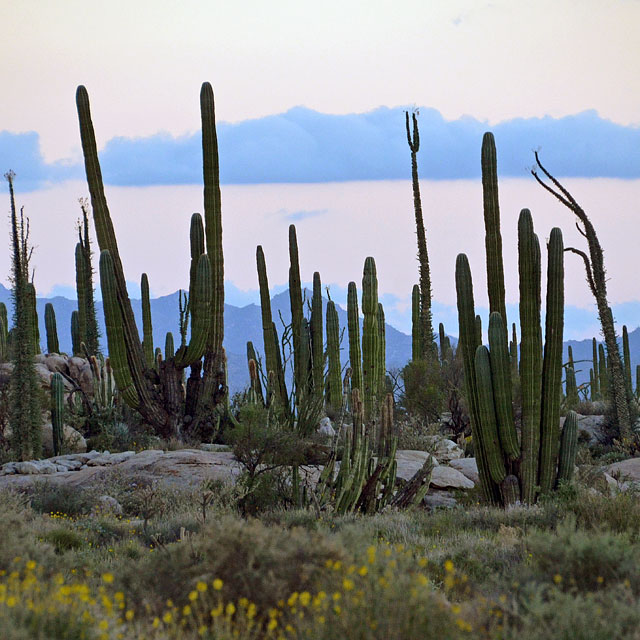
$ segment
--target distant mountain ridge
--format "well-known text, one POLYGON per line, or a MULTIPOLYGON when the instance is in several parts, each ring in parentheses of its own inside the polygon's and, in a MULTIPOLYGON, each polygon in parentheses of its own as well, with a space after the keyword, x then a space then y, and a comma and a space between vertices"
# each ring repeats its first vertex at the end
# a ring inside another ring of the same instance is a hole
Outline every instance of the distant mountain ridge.
MULTIPOLYGON (((229 387, 232 393, 243 390, 249 382, 246 354, 246 343, 251 340, 259 354, 263 354, 261 311, 259 305, 251 304, 241 307, 225 304, 225 329, 224 346, 227 354, 229 387)), ((55 309, 58 334, 61 351, 71 354, 71 340, 70 325, 72 311, 77 308, 77 301, 60 296, 50 298, 37 298, 36 308, 38 313, 41 348, 46 351, 46 332, 44 324, 44 308, 46 303, 51 302, 55 309)), ((173 332, 175 344, 179 344, 178 321, 178 292, 169 295, 151 299, 154 345, 163 348, 167 331, 173 332)), ((411 359, 411 337, 386 323, 386 347, 387 369, 400 369, 411 359)), ((586 339, 581 341, 573 340, 565 341, 563 347, 563 362, 569 360, 567 347, 571 345, 576 365, 576 375, 578 384, 589 381, 589 370, 592 357, 592 340, 586 339)), ((282 324, 290 323, 289 294, 286 290, 273 296, 271 300, 272 314, 281 335, 282 324)), ((640 326, 629 333, 633 382, 635 387, 635 368, 640 362, 640 326)), ((102 301, 96 301, 97 313, 103 351, 107 350, 102 301)), ((11 291, 0 283, 0 301, 7 305, 9 318, 13 317, 11 291)), ((131 299, 138 330, 142 330, 141 300, 131 299)), ((345 331, 341 347, 341 360, 344 367, 348 360, 348 339, 345 331)), ((347 326, 347 312, 336 304, 341 330, 347 326)), ((327 299, 323 297, 323 318, 326 311, 327 299)), ((311 300, 311 292, 305 288, 306 299, 311 300)), ((452 338, 454 346, 458 340, 452 338)))

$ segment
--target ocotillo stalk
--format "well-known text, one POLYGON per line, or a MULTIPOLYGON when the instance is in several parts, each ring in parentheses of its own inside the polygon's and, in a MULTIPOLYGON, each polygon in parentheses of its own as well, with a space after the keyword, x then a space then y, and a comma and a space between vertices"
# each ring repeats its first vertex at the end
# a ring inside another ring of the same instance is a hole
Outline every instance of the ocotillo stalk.
POLYGON ((362 309, 364 316, 362 344, 363 366, 363 398, 365 421, 368 425, 373 418, 376 410, 375 402, 380 379, 379 366, 379 332, 377 316, 378 312, 378 287, 375 260, 371 257, 367 257, 365 261, 362 284, 362 309))
POLYGON ((412 360, 417 361, 421 359, 423 354, 422 341, 422 337, 420 309, 420 290, 419 285, 413 285, 412 296, 412 360))
POLYGON ((541 279, 540 248, 537 236, 534 232, 531 214, 528 209, 523 209, 520 214, 518 224, 518 252, 520 303, 521 346, 520 373, 522 396, 522 436, 521 440, 522 454, 521 474, 522 498, 525 503, 531 504, 535 502, 538 473, 540 444, 541 389, 542 367, 542 344, 540 320, 541 292, 541 279))
POLYGON ((61 374, 57 372, 52 375, 50 386, 51 398, 51 411, 52 433, 54 456, 62 454, 63 443, 64 439, 63 435, 64 415, 63 416, 64 408, 64 381, 61 374))
POLYGON ((361 351, 358 301, 357 290, 355 282, 349 282, 348 286, 347 301, 348 335, 349 333, 349 354, 350 366, 352 371, 351 378, 351 389, 357 389, 363 392, 361 351))
POLYGON ((432 297, 430 271, 419 184, 417 161, 417 154, 419 150, 420 142, 416 112, 412 113, 410 126, 409 112, 405 112, 407 140, 411 153, 413 195, 418 249, 420 292, 420 319, 422 351, 421 357, 426 359, 432 356, 431 346, 433 341, 432 312, 431 308, 432 297))
POLYGON ((327 304, 326 317, 327 339, 328 370, 327 389, 327 398, 328 404, 336 411, 340 411, 342 404, 342 388, 341 369, 339 347, 339 324, 337 311, 334 302, 330 300, 327 304))
POLYGON ((508 341, 507 330, 507 320, 505 298, 504 272, 502 252, 502 239, 500 229, 500 217, 498 193, 497 158, 494 136, 490 131, 484 134, 482 142, 481 161, 485 232, 487 279, 490 312, 497 311, 501 316, 505 330, 505 347, 508 341))
POLYGON ((59 343, 58 339, 55 312, 53 305, 50 303, 45 304, 45 323, 47 342, 47 353, 60 353, 59 343))
POLYGON ((141 277, 141 300, 143 327, 143 338, 142 345, 147 366, 151 369, 154 365, 154 349, 153 342, 152 323, 150 301, 150 294, 147 274, 143 273, 141 277))
POLYGON ((541 441, 539 471, 539 487, 544 494, 554 487, 559 436, 560 402, 562 374, 562 360, 564 317, 564 249, 561 229, 552 228, 548 248, 547 288, 544 355, 542 376, 541 441))
POLYGON ((312 374, 314 394, 319 398, 322 398, 324 391, 324 346, 323 323, 323 309, 321 283, 320 274, 316 271, 313 276, 313 285, 312 304, 310 324, 311 340, 312 362, 312 374))
POLYGON ((4 303, 0 302, 0 361, 4 362, 9 358, 8 332, 9 334, 8 325, 7 310, 4 303))

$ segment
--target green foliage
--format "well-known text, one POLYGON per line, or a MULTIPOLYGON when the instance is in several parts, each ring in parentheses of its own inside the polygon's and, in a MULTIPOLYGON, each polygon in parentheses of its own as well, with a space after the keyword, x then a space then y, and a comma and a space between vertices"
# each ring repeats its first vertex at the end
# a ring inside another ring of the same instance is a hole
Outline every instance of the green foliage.
POLYGON ((399 406, 406 411, 409 416, 415 418, 424 423, 434 422, 438 420, 440 415, 444 409, 447 398, 443 380, 438 362, 430 358, 430 360, 414 360, 405 365, 401 372, 401 378, 403 385, 403 390, 399 399, 399 406))
POLYGON ((34 360, 37 340, 35 308, 35 290, 29 280, 29 263, 31 252, 28 242, 29 224, 21 211, 19 217, 16 211, 13 183, 14 174, 10 172, 4 175, 9 183, 11 209, 12 249, 12 294, 14 306, 14 324, 12 346, 12 361, 14 366, 11 378, 9 423, 12 433, 11 445, 14 454, 18 459, 27 460, 40 457, 42 443, 41 425, 40 388, 35 371, 34 360))

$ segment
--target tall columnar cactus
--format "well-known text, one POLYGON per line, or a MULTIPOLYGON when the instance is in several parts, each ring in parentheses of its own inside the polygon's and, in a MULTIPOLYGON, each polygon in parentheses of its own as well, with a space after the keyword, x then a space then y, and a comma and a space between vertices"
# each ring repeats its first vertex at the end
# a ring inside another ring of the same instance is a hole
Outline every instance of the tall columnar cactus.
POLYGON ((542 377, 541 436, 539 479, 539 487, 544 494, 554 487, 558 449, 560 409, 560 394, 562 374, 562 360, 564 317, 564 248, 562 234, 558 227, 551 230, 548 248, 547 290, 546 302, 545 339, 542 377))
POLYGON ((640 364, 636 366, 636 378, 635 393, 636 397, 640 397, 640 364))
POLYGON ((521 345, 520 373, 522 396, 522 461, 521 468, 522 500, 532 504, 535 500, 539 463, 540 447, 541 386, 542 368, 542 342, 540 320, 541 295, 540 290, 541 273, 540 248, 537 236, 534 232, 531 214, 528 209, 523 209, 520 214, 518 225, 518 260, 519 270, 521 345))
POLYGON ((327 389, 327 403, 336 411, 340 410, 342 406, 342 385, 340 355, 340 346, 339 323, 337 311, 334 302, 330 300, 327 304, 326 315, 327 345, 328 366, 327 389))
POLYGON ((55 311, 53 306, 50 302, 45 305, 45 324, 47 343, 47 353, 60 353, 56 322, 55 311))
POLYGON ((516 324, 512 322, 512 338, 509 345, 510 359, 512 371, 512 378, 517 378, 519 374, 518 349, 518 344, 516 328, 516 324))
POLYGON ((406 129, 407 139, 411 154, 413 195, 417 237, 420 284, 419 288, 420 300, 419 308, 420 328, 421 358, 427 359, 433 356, 432 295, 430 270, 422 209, 417 162, 417 155, 420 145, 419 132, 416 113, 412 113, 410 126, 409 112, 405 112, 406 120, 406 129))
POLYGON ((483 432, 480 417, 479 400, 475 370, 475 353, 481 342, 476 330, 476 317, 475 313, 472 278, 467 256, 459 253, 456 260, 455 276, 459 325, 459 343, 458 347, 462 352, 463 359, 465 394, 468 404, 476 457, 482 491, 486 501, 492 504, 498 504, 501 499, 498 485, 493 481, 489 469, 489 464, 487 456, 486 445, 483 441, 483 432))
POLYGON ((175 355, 175 351, 174 340, 172 332, 167 332, 165 338, 165 359, 173 358, 175 355))
POLYGON ((30 320, 29 324, 34 345, 34 353, 41 354, 38 316, 36 308, 36 293, 34 284, 31 282, 27 282, 26 289, 27 303, 30 316, 30 320))
POLYGON ((598 374, 600 395, 603 400, 608 398, 609 390, 609 379, 606 355, 605 354, 605 349, 603 344, 598 344, 598 374))
POLYGON ((80 328, 79 321, 79 314, 78 310, 73 310, 71 316, 71 325, 70 327, 72 343, 72 351, 74 356, 83 356, 82 348, 82 344, 80 328))
POLYGON ((378 368, 380 376, 378 390, 379 402, 382 403, 383 398, 386 394, 386 330, 384 309, 382 303, 378 303, 378 312, 377 316, 378 324, 378 360, 379 358, 378 368))
POLYGON ((378 304, 378 288, 376 266, 373 257, 367 257, 365 261, 362 284, 362 309, 364 317, 362 343, 363 367, 363 398, 365 422, 369 423, 374 417, 376 410, 376 398, 379 387, 380 374, 379 367, 380 363, 379 350, 378 304))
POLYGON ((595 336, 592 341, 593 382, 591 388, 591 397, 592 401, 599 399, 600 395, 599 375, 598 360, 598 347, 597 342, 595 336))
POLYGON ((577 429, 578 417, 574 411, 569 411, 566 417, 561 436, 559 455, 558 460, 557 485, 563 482, 570 482, 573 477, 577 447, 577 443, 578 427, 577 429))
POLYGON ((80 242, 76 244, 75 254, 76 280, 76 288, 78 303, 78 328, 81 342, 85 342, 87 331, 87 294, 86 281, 88 268, 86 264, 85 253, 80 242))
POLYGON ((147 367, 151 368, 154 364, 154 355, 153 336, 149 284, 147 274, 143 273, 141 277, 141 301, 143 328, 143 337, 142 346, 147 367))
POLYGON ((507 349, 507 331, 501 314, 496 311, 491 312, 489 324, 489 352, 481 343, 481 335, 473 306, 473 291, 468 260, 464 254, 459 255, 456 264, 456 284, 460 330, 459 334, 465 374, 465 386, 472 426, 481 485, 487 501, 508 505, 520 500, 527 503, 535 502, 539 488, 546 492, 554 487, 559 456, 559 407, 561 383, 564 291, 563 243, 560 229, 552 229, 548 250, 547 289, 547 312, 545 334, 544 359, 540 321, 541 296, 540 287, 541 273, 540 248, 529 210, 522 209, 518 223, 518 250, 521 338, 519 371, 522 389, 522 419, 521 440, 518 444, 511 407, 511 392, 505 392, 506 380, 510 380, 513 367, 507 349))
POLYGON ((57 372, 52 375, 50 386, 51 400, 51 416, 53 447, 54 455, 56 456, 62 453, 64 438, 64 381, 62 375, 57 372))
POLYGON ((313 276, 313 286, 312 303, 310 323, 312 368, 312 376, 314 393, 317 398, 322 398, 324 391, 324 368, 325 360, 324 353, 323 308, 321 282, 320 274, 316 271, 313 276))
POLYGON ((349 346, 349 356, 351 371, 351 388, 363 392, 362 369, 360 334, 358 299, 356 282, 349 282, 347 296, 347 312, 348 324, 349 346))
POLYGON ((266 373, 268 382, 267 393, 267 404, 274 402, 280 403, 283 408, 287 409, 289 405, 288 397, 284 379, 284 375, 277 333, 272 316, 268 279, 264 254, 262 247, 258 246, 256 250, 256 258, 261 304, 261 312, 265 358, 266 373))
POLYGON ((125 401, 138 410, 146 421, 154 426, 160 436, 179 436, 183 428, 211 436, 220 423, 220 416, 227 413, 226 359, 222 346, 223 336, 223 309, 224 305, 222 231, 218 157, 213 91, 208 83, 204 83, 200 95, 202 122, 205 232, 206 242, 206 256, 200 256, 197 267, 198 277, 204 284, 198 286, 200 301, 189 300, 193 324, 191 343, 179 350, 174 359, 166 359, 161 362, 157 372, 153 370, 156 362, 146 363, 127 290, 124 273, 103 186, 87 92, 84 87, 79 87, 76 95, 84 159, 97 237, 101 252, 100 270, 110 354, 115 377, 125 401), (181 384, 183 368, 192 365, 191 378, 184 398, 181 384), (206 330, 204 351, 199 353, 204 326, 206 330), (199 311, 196 306, 206 310, 207 318, 202 317, 196 322, 199 311), (204 363, 197 363, 204 355, 204 363))
POLYGON ((573 356, 572 347, 568 345, 568 362, 566 368, 566 381, 565 385, 566 401, 567 407, 574 410, 579 402, 579 400, 576 378, 575 365, 573 356))
POLYGON ((482 139, 481 162, 484 212, 487 279, 490 312, 497 311, 501 315, 505 331, 505 345, 507 341, 507 320, 505 298, 504 271, 502 253, 502 239, 500 229, 500 217, 498 193, 497 158, 494 135, 490 132, 486 132, 482 139))
POLYGON ((252 341, 248 341, 246 346, 247 352, 247 359, 249 368, 250 380, 250 389, 253 402, 264 405, 264 400, 257 355, 252 341), (251 362, 254 363, 252 368, 251 362))
POLYGON ((308 375, 307 364, 302 355, 302 339, 303 305, 297 239, 295 225, 291 224, 289 228, 289 255, 290 259, 289 278, 289 291, 291 311, 291 328, 293 348, 294 370, 294 379, 296 387, 296 393, 299 397, 306 387, 308 375))
MULTIPOLYGON (((504 324, 502 318, 497 311, 490 314, 488 333, 490 352, 490 361, 491 367, 490 371, 493 399, 495 406, 496 422, 499 435, 499 444, 509 460, 514 461, 520 457, 520 447, 516 430, 513 412, 510 381, 511 375, 511 369, 509 357, 504 339, 504 324)), ((480 375, 476 366, 476 376, 480 375)))
POLYGON ((625 383, 627 387, 628 394, 632 394, 633 390, 631 366, 631 360, 630 351, 628 330, 626 325, 623 325, 622 341, 623 347, 623 359, 625 383))

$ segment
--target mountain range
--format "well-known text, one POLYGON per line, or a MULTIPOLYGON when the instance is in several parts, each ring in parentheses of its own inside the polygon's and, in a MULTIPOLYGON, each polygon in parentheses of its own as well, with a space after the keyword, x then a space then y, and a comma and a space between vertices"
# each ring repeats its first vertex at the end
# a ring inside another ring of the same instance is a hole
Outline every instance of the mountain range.
MULTIPOLYGON (((250 304, 240 307, 225 303, 225 331, 224 342, 228 363, 228 383, 232 393, 243 390, 249 383, 246 351, 247 341, 252 341, 257 352, 263 353, 261 310, 257 304, 250 304)), ((60 296, 50 298, 38 297, 36 306, 39 320, 41 346, 46 349, 46 333, 44 323, 44 310, 46 303, 51 302, 55 310, 61 352, 71 353, 71 314, 77 307, 77 301, 60 296)), ((178 292, 169 295, 151 299, 154 345, 163 348, 167 331, 173 332, 175 344, 179 344, 178 321, 178 292)), ((386 323, 386 361, 388 370, 402 368, 411 358, 411 337, 386 323)), ((571 346, 576 364, 576 376, 578 384, 588 382, 592 356, 592 340, 586 339, 581 341, 573 340, 564 342, 564 362, 568 360, 567 346, 571 346)), ((281 336, 283 326, 289 324, 291 316, 288 289, 273 296, 271 300, 272 313, 281 336)), ((635 386, 635 370, 640 361, 640 326, 629 333, 632 372, 635 386)), ((107 351, 102 301, 96 301, 96 308, 103 351, 107 351)), ((0 283, 0 302, 6 303, 10 318, 12 314, 11 291, 0 283)), ((139 299, 131 299, 138 329, 142 328, 141 303, 139 299)), ((341 345, 341 359, 344 366, 348 359, 348 340, 345 332, 341 345)), ((347 312, 336 304, 341 329, 347 326, 347 312)), ((311 300, 311 292, 305 288, 304 293, 306 300, 311 300)), ((326 312, 327 299, 323 297, 323 312, 326 312)), ((452 343, 456 345, 457 339, 452 336, 452 343)))

